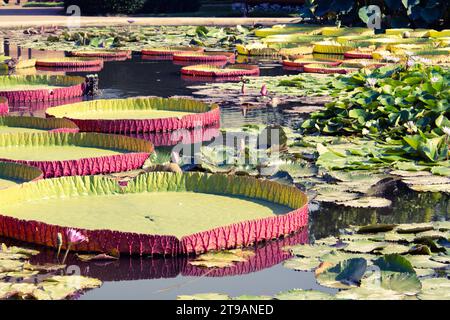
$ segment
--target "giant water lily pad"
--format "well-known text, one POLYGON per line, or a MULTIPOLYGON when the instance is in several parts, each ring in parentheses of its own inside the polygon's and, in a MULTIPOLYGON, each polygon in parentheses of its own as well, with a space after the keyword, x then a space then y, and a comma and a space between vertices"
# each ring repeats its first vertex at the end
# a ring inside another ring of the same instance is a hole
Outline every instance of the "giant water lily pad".
POLYGON ((71 177, 39 181, 25 186, 19 190, 7 189, 0 191, 2 199, 9 199, 0 204, 1 222, 0 234, 6 234, 17 239, 57 247, 56 232, 64 235, 67 228, 74 228, 88 236, 89 242, 76 246, 76 250, 108 252, 115 248, 124 253, 138 253, 143 254, 166 253, 177 254, 221 249, 250 244, 261 240, 274 238, 297 230, 306 224, 307 211, 306 196, 298 189, 272 182, 237 176, 213 175, 198 173, 180 173, 159 172, 140 175, 125 187, 120 187, 116 181, 99 176, 71 177), (251 232, 249 237, 248 229, 257 230, 262 224, 283 223, 284 228, 275 229, 270 233, 251 232), (40 229, 55 233, 50 243, 44 232, 38 234, 30 233, 14 233, 10 230, 22 230, 22 228, 40 229))
POLYGON ((213 65, 203 64, 200 65, 186 66, 181 69, 181 74, 185 76, 192 77, 200 77, 200 79, 203 77, 235 79, 239 79, 243 76, 259 76, 259 68, 258 66, 239 64, 229 66, 222 68, 213 65))
POLYGON ((66 119, 57 119, 51 118, 49 119, 34 117, 4 116, 5 117, 0 117, 0 134, 8 133, 29 132, 29 133, 36 132, 78 132, 78 127, 72 122, 66 119))
POLYGON ((135 169, 142 166, 145 161, 153 150, 151 143, 143 140, 122 136, 116 136, 92 133, 57 133, 16 133, 0 134, 0 159, 4 161, 11 161, 35 166, 41 169, 46 177, 51 177, 69 175, 78 175, 106 173, 135 169))
POLYGON ((0 76, 0 96, 7 98, 10 103, 16 102, 33 101, 45 101, 83 96, 84 90, 84 78, 75 76, 33 75, 20 76, 16 75, 9 76, 0 76))
POLYGON ((135 133, 168 131, 182 129, 190 129, 201 126, 206 126, 217 124, 220 119, 220 112, 218 106, 214 104, 208 104, 201 101, 191 99, 179 98, 137 97, 138 98, 94 100, 50 108, 46 110, 47 115, 59 118, 67 118, 71 120, 79 126, 81 131, 86 131, 110 133, 135 133))
POLYGON ((0 162, 0 189, 2 189, 17 185, 18 184, 30 181, 37 180, 43 177, 43 172, 38 168, 16 163, 0 162))

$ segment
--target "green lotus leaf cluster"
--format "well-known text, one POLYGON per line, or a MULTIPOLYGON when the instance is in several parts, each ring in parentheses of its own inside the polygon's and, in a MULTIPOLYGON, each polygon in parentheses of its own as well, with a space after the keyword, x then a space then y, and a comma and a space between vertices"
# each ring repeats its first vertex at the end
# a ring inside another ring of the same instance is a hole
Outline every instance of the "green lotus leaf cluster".
POLYGON ((392 156, 391 160, 414 159, 434 163, 448 160, 449 153, 447 128, 450 128, 449 114, 450 110, 450 69, 437 66, 427 67, 420 64, 415 64, 410 66, 396 65, 392 67, 383 67, 372 72, 362 71, 350 76, 341 78, 333 84, 337 91, 332 94, 336 100, 325 105, 325 109, 312 114, 311 118, 302 123, 302 128, 305 133, 319 132, 326 135, 354 135, 363 136, 386 143, 386 153, 392 156))
MULTIPOLYGON (((282 263, 284 267, 298 271, 314 272, 317 281, 324 290, 291 289, 272 296, 265 295, 261 296, 246 295, 235 297, 222 293, 207 293, 177 296, 179 300, 251 300, 255 299, 274 300, 371 300, 450 299, 449 290, 450 282, 447 277, 449 268, 450 253, 446 247, 450 238, 450 224, 446 222, 395 224, 374 224, 350 227, 342 231, 341 235, 316 240, 314 244, 297 245, 285 247, 294 257, 282 263), (428 247, 428 251, 415 251, 418 245, 428 247)), ((215 253, 206 257, 205 261, 219 257, 232 257, 229 251, 215 253)))
POLYGON ((93 49, 126 49, 140 51, 145 48, 159 47, 164 46, 183 46, 194 45, 215 48, 231 48, 240 43, 243 43, 249 39, 254 38, 251 33, 253 28, 238 26, 232 27, 178 26, 135 26, 129 27, 125 26, 103 27, 91 27, 88 29, 70 29, 58 30, 49 36, 44 34, 28 35, 24 40, 24 35, 19 33, 12 36, 12 42, 19 41, 26 47, 51 49, 56 50, 93 49))

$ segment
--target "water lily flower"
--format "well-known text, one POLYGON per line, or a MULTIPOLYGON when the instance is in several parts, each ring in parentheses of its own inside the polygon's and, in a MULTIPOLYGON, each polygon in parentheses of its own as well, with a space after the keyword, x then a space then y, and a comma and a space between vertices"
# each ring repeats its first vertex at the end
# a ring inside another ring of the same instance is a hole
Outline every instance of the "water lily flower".
POLYGON ((66 233, 66 234, 68 241, 69 244, 79 244, 84 242, 88 242, 88 238, 80 232, 74 229, 70 228, 66 233))
POLYGON ((433 83, 435 83, 439 81, 440 79, 440 78, 436 76, 432 76, 434 77, 431 77, 430 81, 433 83))
POLYGON ((171 154, 171 162, 174 163, 178 164, 180 161, 180 154, 178 152, 174 151, 172 151, 171 154))
POLYGON ((274 108, 275 108, 279 105, 280 101, 279 98, 275 97, 274 96, 271 100, 269 105, 274 108))
POLYGON ((422 62, 424 64, 432 64, 432 63, 431 59, 425 58, 420 58, 420 62, 422 62))
POLYGON ((375 78, 370 77, 366 79, 366 86, 371 87, 375 87, 375 84, 376 86, 378 80, 375 78))
POLYGON ((368 129, 364 128, 363 127, 362 134, 364 135, 368 135, 370 132, 368 129))
POLYGON ((64 264, 67 258, 67 257, 72 245, 76 245, 85 242, 89 242, 88 238, 79 231, 76 230, 72 228, 71 228, 66 231, 66 235, 68 244, 66 252, 63 259, 62 264, 64 264))
POLYGON ((408 59, 406 63, 407 67, 412 67, 415 63, 416 62, 412 59, 408 59))
POLYGON ((442 129, 442 130, 444 133, 445 134, 450 137, 450 127, 444 126, 442 129))
POLYGON ((261 88, 260 93, 262 96, 267 96, 268 92, 267 88, 265 84, 263 84, 261 88))
POLYGON ((408 121, 408 122, 403 125, 407 128, 405 129, 407 129, 408 133, 413 133, 417 132, 418 128, 417 127, 413 121, 408 121))

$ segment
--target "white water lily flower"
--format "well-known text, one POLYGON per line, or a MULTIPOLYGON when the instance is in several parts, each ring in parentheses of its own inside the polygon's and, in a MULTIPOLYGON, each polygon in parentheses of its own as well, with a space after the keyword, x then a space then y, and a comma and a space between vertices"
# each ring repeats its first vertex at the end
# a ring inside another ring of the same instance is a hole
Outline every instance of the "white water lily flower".
POLYGON ((367 135, 371 132, 367 129, 365 127, 362 131, 363 136, 364 135, 367 135))
POLYGON ((417 127, 413 121, 408 121, 408 122, 404 124, 404 125, 409 133, 413 133, 417 132, 418 128, 417 127))
POLYGON ((438 82, 439 81, 439 77, 435 76, 434 76, 429 80, 433 83, 438 82))
POLYGON ((374 87, 377 83, 377 79, 375 78, 367 78, 366 81, 366 86, 370 87, 374 87))
POLYGON ((444 126, 442 129, 445 134, 450 137, 450 127, 448 127, 444 126))

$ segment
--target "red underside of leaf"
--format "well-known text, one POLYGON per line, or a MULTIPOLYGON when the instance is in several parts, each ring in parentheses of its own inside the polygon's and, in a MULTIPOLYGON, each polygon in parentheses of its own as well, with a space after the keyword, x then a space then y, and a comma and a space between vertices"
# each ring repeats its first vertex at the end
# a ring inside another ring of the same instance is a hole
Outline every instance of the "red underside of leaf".
MULTIPOLYGON (((201 253, 211 250, 231 249, 240 246, 247 246, 259 242, 278 238, 298 231, 308 223, 308 205, 285 214, 249 221, 245 221, 186 236, 179 239, 174 236, 167 236, 151 235, 105 230, 78 230, 89 238, 89 242, 83 243, 74 247, 73 251, 109 252, 114 249, 124 254, 153 255, 184 255, 192 253, 201 253)), ((57 248, 58 244, 57 236, 58 232, 66 238, 66 231, 70 228, 46 224, 41 222, 22 220, 16 218, 0 215, 0 235, 31 243, 57 248)), ((67 239, 63 239, 63 243, 67 243, 67 239)))
POLYGON ((68 118, 78 126, 82 132, 90 132, 111 133, 122 134, 137 133, 160 132, 165 132, 182 129, 191 129, 200 126, 204 127, 216 124, 220 121, 220 108, 216 108, 209 111, 202 113, 191 114, 184 116, 180 119, 175 117, 158 119, 140 119, 136 120, 130 119, 106 120, 85 120, 68 118))
POLYGON ((8 113, 9 112, 8 101, 5 99, 0 99, 0 115, 3 115, 8 113))
POLYGON ((43 60, 41 61, 37 60, 36 62, 36 66, 41 67, 67 68, 77 68, 98 67, 98 66, 103 67, 103 60, 101 59, 94 59, 96 60, 91 60, 81 61, 83 60, 75 61, 47 61, 43 60))
POLYGON ((63 99, 77 97, 82 96, 84 91, 84 83, 71 86, 49 90, 48 89, 30 90, 6 91, 0 91, 0 97, 4 97, 8 99, 8 101, 12 103, 17 102, 40 101, 62 100, 63 99))
MULTIPOLYGON (((137 169, 142 167, 145 161, 149 157, 150 153, 140 152, 136 152, 109 156, 71 160, 57 161, 30 161, 22 160, 0 159, 1 161, 21 163, 32 166, 37 167, 43 171, 45 178, 50 178, 66 176, 85 175, 92 175, 108 173, 112 173, 137 169)), ((58 131, 62 133, 66 131, 58 131)))

